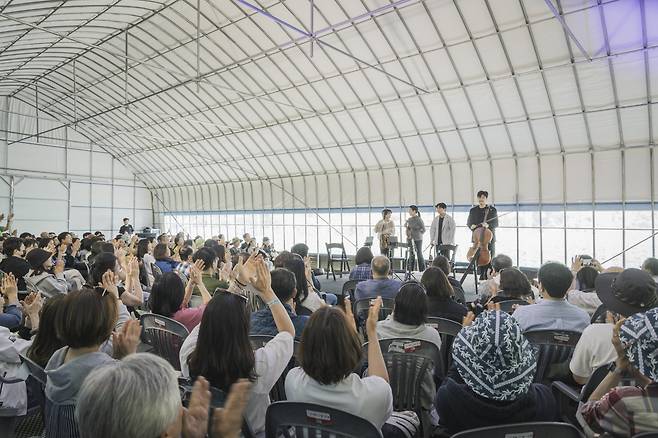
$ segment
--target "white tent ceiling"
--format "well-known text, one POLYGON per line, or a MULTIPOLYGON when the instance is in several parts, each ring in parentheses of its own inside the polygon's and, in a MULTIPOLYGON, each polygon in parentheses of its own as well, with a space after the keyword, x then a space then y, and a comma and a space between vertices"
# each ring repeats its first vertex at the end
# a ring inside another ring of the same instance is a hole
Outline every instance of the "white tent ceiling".
POLYGON ((60 122, 39 133, 44 135, 60 126, 72 127, 130 167, 150 188, 386 169, 401 169, 446 163, 458 166, 506 158, 543 157, 654 147, 653 99, 658 89, 657 26, 647 25, 658 18, 658 1, 650 0, 239 0, 0 0, 0 94, 37 108, 40 115, 60 122))

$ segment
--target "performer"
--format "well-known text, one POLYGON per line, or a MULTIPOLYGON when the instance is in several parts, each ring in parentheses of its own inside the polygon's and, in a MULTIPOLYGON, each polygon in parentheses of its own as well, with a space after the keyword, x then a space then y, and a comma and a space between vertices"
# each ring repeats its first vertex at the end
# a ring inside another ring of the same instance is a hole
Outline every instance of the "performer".
POLYGON ((123 235, 125 234, 132 235, 134 231, 134 230, 133 226, 129 223, 130 219, 126 217, 124 218, 123 219, 123 225, 120 227, 119 234, 123 235))
POLYGON ((383 219, 376 224, 374 229, 375 233, 379 235, 380 251, 381 254, 390 257, 391 253, 389 245, 389 237, 395 234, 395 226, 393 221, 391 218, 393 212, 389 209, 384 209, 382 212, 383 219))
POLYGON ((407 233, 407 242, 409 246, 409 252, 410 256, 408 261, 409 265, 408 270, 413 271, 415 267, 415 260, 418 259, 418 270, 422 272, 425 270, 425 263, 422 252, 423 235, 426 229, 423 221, 416 205, 410 205, 408 211, 409 217, 406 222, 405 226, 407 233))
POLYGON ((435 205, 435 208, 438 215, 436 215, 431 225, 430 230, 431 247, 436 251, 436 255, 442 255, 450 259, 450 250, 444 249, 440 249, 440 245, 455 245, 455 237, 456 225, 454 220, 451 216, 447 214, 447 205, 442 202, 435 205))
MULTIPOLYGON (((493 237, 489 245, 489 249, 491 254, 491 258, 495 257, 495 247, 496 235, 495 230, 498 225, 498 214, 496 208, 493 206, 487 205, 488 191, 481 190, 477 192, 478 205, 470 209, 467 224, 467 225, 472 231, 479 227, 483 227, 488 228, 492 231, 493 237), (485 223, 485 215, 488 217, 485 223)), ((483 280, 486 277, 486 273, 490 266, 491 265, 480 267, 480 276, 483 280)))

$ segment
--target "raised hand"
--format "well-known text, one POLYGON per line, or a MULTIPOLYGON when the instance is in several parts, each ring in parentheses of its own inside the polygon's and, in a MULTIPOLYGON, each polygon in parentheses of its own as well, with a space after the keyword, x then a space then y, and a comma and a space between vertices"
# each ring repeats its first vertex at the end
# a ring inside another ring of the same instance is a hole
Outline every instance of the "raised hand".
POLYGON ((189 280, 194 284, 198 284, 202 283, 202 273, 204 265, 203 260, 199 259, 193 263, 190 267, 190 272, 189 270, 190 275, 189 280))
POLYGON ((183 418, 182 436, 185 438, 203 438, 207 435, 209 409, 211 397, 209 389, 209 384, 204 377, 200 376, 195 381, 190 399, 189 406, 185 411, 183 418))
POLYGON ((234 277, 238 283, 243 284, 247 284, 251 283, 251 280, 257 277, 257 267, 259 259, 258 257, 258 253, 254 251, 245 262, 242 261, 242 257, 239 257, 238 263, 233 271, 234 277))
POLYGON ((366 329, 370 339, 370 334, 376 334, 376 329, 377 323, 379 319, 379 312, 383 302, 381 296, 378 296, 373 302, 371 299, 371 304, 369 309, 368 316, 366 323, 366 329))
POLYGON ((261 295, 270 291, 271 289, 271 275, 267 266, 265 262, 260 258, 255 258, 255 276, 250 279, 250 282, 257 292, 261 295))
POLYGON ((118 289, 116 283, 116 279, 115 274, 111 270, 107 270, 102 276, 102 281, 100 285, 102 287, 108 292, 114 295, 118 300, 119 296, 118 289))
POLYGON ((473 322, 475 318, 475 314, 471 311, 469 311, 466 316, 465 315, 462 321, 462 323, 463 327, 467 327, 471 325, 473 322))
POLYGON ((25 300, 21 302, 23 309, 26 314, 31 315, 38 314, 43 306, 44 301, 40 294, 35 292, 31 292, 25 299, 25 300))
POLYGON ((130 278, 139 280, 139 263, 136 257, 132 256, 128 259, 127 264, 127 276, 130 278))
POLYGON ((53 242, 52 238, 46 247, 45 250, 49 252, 54 254, 56 249, 56 247, 54 241, 53 242))
POLYGON ((18 292, 17 283, 15 278, 11 272, 2 278, 1 286, 2 294, 7 297, 9 303, 13 303, 17 302, 17 296, 18 292))
POLYGON ((140 339, 141 328, 139 322, 135 320, 128 320, 121 328, 120 332, 114 332, 112 335, 114 358, 119 359, 136 352, 140 339))
POLYGON ((351 301, 349 296, 344 296, 344 311, 349 325, 356 331, 357 327, 356 326, 356 322, 355 318, 353 314, 351 301))
POLYGON ((247 379, 241 379, 232 385, 225 404, 223 408, 218 408, 214 410, 212 424, 211 438, 237 438, 240 433, 242 425, 244 411, 249 399, 251 384, 247 379))

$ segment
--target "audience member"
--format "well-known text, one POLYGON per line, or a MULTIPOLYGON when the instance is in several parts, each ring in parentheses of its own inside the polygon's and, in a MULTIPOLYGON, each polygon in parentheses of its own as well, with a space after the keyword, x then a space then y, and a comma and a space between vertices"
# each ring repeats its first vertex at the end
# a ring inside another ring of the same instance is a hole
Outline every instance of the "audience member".
MULTIPOLYGON (((125 280, 125 287, 118 287, 118 291, 120 299, 126 306, 135 307, 142 305, 144 301, 143 291, 139 279, 139 268, 137 259, 131 258, 127 263, 127 270, 125 280)), ((98 287, 102 285, 103 275, 108 271, 114 273, 118 278, 120 266, 115 255, 110 253, 101 253, 96 257, 89 276, 89 285, 93 287, 98 287)))
POLYGON ((533 301, 533 294, 531 285, 526 275, 517 268, 512 267, 501 270, 498 275, 499 281, 499 289, 491 298, 491 302, 496 303, 509 300, 523 300, 532 303, 533 301))
POLYGON ((14 329, 19 327, 23 318, 23 313, 19 305, 17 284, 13 274, 7 274, 1 278, 1 289, 2 295, 0 298, 0 326, 10 329, 14 329))
POLYGON ((391 265, 389 259, 385 256, 380 256, 373 257, 371 264, 372 279, 360 282, 356 286, 354 294, 355 301, 366 299, 373 299, 379 296, 386 299, 393 299, 397 294, 402 284, 399 280, 389 278, 391 265))
POLYGON ((27 282, 33 287, 49 297, 59 293, 66 294, 69 290, 69 286, 64 275, 64 263, 60 258, 53 267, 52 253, 46 250, 38 248, 31 251, 27 254, 26 259, 32 269, 30 273, 25 277, 27 282))
POLYGON ((585 266, 576 271, 576 289, 569 291, 567 297, 569 302, 583 309, 591 316, 598 308, 602 304, 596 293, 595 288, 595 283, 599 273, 596 269, 590 266, 585 266))
MULTIPOLYGON (((304 327, 309 317, 304 315, 297 315, 294 310, 295 306, 295 298, 297 294, 295 274, 286 269, 278 268, 271 271, 271 287, 277 297, 283 304, 295 328, 295 337, 300 339, 304 327)), ((276 336, 278 330, 271 310, 268 306, 251 314, 251 335, 263 335, 276 336)))
POLYGON ((488 274, 488 279, 481 283, 480 288, 480 298, 483 303, 487 302, 491 296, 495 294, 500 289, 500 279, 499 274, 504 269, 513 267, 513 263, 512 258, 504 254, 498 254, 491 260, 491 268, 488 274))
POLYGON ((357 252, 355 259, 355 265, 351 271, 349 277, 350 280, 362 281, 372 279, 371 263, 374 257, 372 252, 369 247, 361 247, 357 252))
POLYGON ((603 273, 598 276, 595 283, 596 293, 607 310, 606 323, 590 324, 583 332, 577 344, 570 362, 570 367, 574 380, 581 384, 585 384, 595 369, 614 361, 616 357, 616 352, 611 342, 614 324, 622 319, 658 306, 658 297, 656 293, 656 284, 648 272, 639 269, 629 268, 620 273, 603 273))
POLYGON ((461 323, 463 319, 467 314, 467 310, 465 306, 455 301, 453 294, 453 289, 448 280, 448 278, 440 268, 432 266, 425 270, 421 278, 421 282, 427 292, 428 316, 449 319, 461 323))
MULTIPOLYGON (((201 279, 208 292, 212 295, 217 288, 226 289, 229 287, 228 282, 217 278, 217 269, 219 260, 215 251, 211 248, 205 248, 205 247, 198 250, 193 257, 193 261, 201 260, 203 262, 201 279)), ((196 286, 193 292, 196 295, 201 294, 196 286)))
MULTIPOLYGON (((305 261, 309 256, 309 246, 304 243, 298 243, 293 246, 290 251, 291 253, 299 255, 305 261)), ((312 286, 317 290, 321 290, 321 285, 319 281, 311 271, 312 282, 312 286)))
POLYGON ((589 401, 578 408, 578 419, 588 437, 599 436, 628 437, 645 432, 655 432, 658 428, 658 359, 656 355, 658 348, 658 309, 653 308, 643 313, 639 313, 617 322, 614 327, 611 340, 617 355, 612 369, 590 396, 589 401), (623 374, 631 375, 636 380, 636 386, 619 386, 623 374))
POLYGON ((171 251, 168 246, 164 243, 159 243, 154 247, 153 254, 156 261, 155 263, 160 269, 162 273, 171 272, 175 270, 180 262, 174 260, 170 257, 171 251))
POLYGON ((448 258, 442 255, 437 255, 432 262, 432 266, 436 267, 442 270, 447 278, 453 290, 454 300, 463 305, 466 303, 464 290, 461 283, 455 278, 451 276, 451 267, 450 262, 448 258))
POLYGON ((26 287, 25 281, 23 277, 28 274, 28 273, 31 268, 30 264, 23 258, 25 253, 25 247, 22 239, 15 237, 8 237, 2 244, 2 252, 6 257, 0 264, 0 270, 6 273, 12 273, 17 280, 18 290, 25 291, 26 287))
POLYGON ((573 279, 572 273, 565 265, 555 262, 548 262, 541 266, 538 273, 541 294, 543 299, 539 303, 519 307, 514 311, 513 316, 518 322, 522 331, 539 330, 565 330, 581 332, 589 325, 590 317, 585 311, 569 303, 565 298, 573 279))
POLYGON ((27 352, 27 357, 45 369, 48 362, 54 353, 65 345, 59 339, 56 334, 55 329, 56 320, 58 312, 64 301, 64 295, 60 294, 48 299, 43 303, 38 322, 32 322, 33 329, 32 338, 32 342, 27 352))
POLYGON ((437 392, 435 405, 439 418, 439 424, 445 428, 450 435, 468 429, 505 424, 538 421, 553 421, 557 419, 558 410, 550 389, 544 385, 532 383, 537 365, 534 350, 522 333, 518 322, 504 311, 484 311, 473 322, 471 313, 465 320, 465 326, 454 340, 452 349, 453 367, 437 392))
POLYGON ((658 282, 658 259, 656 258, 650 257, 652 258, 648 258, 643 262, 642 267, 642 269, 646 271, 653 277, 654 281, 658 282))

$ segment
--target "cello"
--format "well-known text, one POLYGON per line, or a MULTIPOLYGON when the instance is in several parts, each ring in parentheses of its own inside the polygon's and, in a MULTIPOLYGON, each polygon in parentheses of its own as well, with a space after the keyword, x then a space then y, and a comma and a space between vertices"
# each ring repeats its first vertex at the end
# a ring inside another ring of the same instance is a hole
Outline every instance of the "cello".
MULTIPOLYGON (((493 232, 488 228, 480 226, 472 231, 472 244, 467 253, 467 258, 469 262, 472 262, 475 255, 479 249, 479 254, 476 263, 478 267, 490 265, 491 259, 491 254, 489 250, 489 245, 493 238, 493 232)), ((487 207, 483 223, 487 223, 487 219, 489 212, 489 207, 487 207)))

